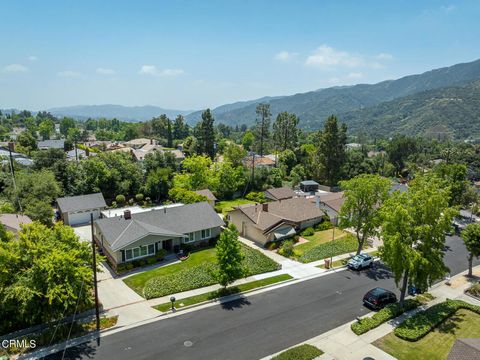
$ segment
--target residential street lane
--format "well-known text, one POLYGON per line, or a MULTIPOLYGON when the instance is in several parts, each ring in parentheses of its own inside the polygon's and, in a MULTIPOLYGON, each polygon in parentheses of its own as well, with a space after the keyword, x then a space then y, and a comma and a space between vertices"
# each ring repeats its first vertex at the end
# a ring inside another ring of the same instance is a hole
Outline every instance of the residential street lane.
MULTIPOLYGON (((393 290, 398 294, 390 273, 381 265, 377 269, 359 272, 341 271, 232 302, 159 321, 101 338, 100 347, 94 342, 67 350, 65 358, 70 359, 168 359, 257 359, 298 343, 325 332, 368 312, 362 305, 361 300, 366 291, 377 286, 393 290)), ((466 269, 466 252, 460 239, 456 237, 448 240, 449 247, 445 259, 454 274, 466 269)), ((61 353, 48 358, 61 358, 61 353)))

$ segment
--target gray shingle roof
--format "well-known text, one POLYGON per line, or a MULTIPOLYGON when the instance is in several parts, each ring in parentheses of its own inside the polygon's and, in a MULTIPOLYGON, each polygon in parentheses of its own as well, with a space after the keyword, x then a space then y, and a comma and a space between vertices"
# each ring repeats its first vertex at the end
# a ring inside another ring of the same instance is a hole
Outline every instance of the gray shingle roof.
POLYGON ((204 196, 210 201, 217 201, 217 199, 211 191, 207 188, 208 189, 196 190, 195 193, 197 193, 198 195, 202 195, 204 196))
POLYGON ((42 148, 46 149, 47 148, 53 148, 62 149, 64 148, 65 140, 63 139, 59 139, 61 140, 50 140, 38 141, 37 144, 38 148, 42 149, 42 148))
POLYGON ((107 207, 102 193, 95 193, 93 194, 58 198, 57 201, 59 208, 62 213, 76 211, 94 209, 107 207))
POLYGON ((131 219, 126 219, 122 217, 103 218, 95 221, 103 236, 105 241, 109 244, 113 251, 119 250, 141 238, 150 234, 177 237, 193 232, 205 229, 223 226, 224 222, 207 202, 198 203, 175 207, 166 209, 166 212, 162 209, 133 214, 131 215, 131 219))
POLYGON ((264 192, 269 195, 273 198, 277 200, 281 200, 295 197, 296 195, 294 191, 290 188, 286 187, 280 187, 278 188, 274 188, 268 189, 264 192))

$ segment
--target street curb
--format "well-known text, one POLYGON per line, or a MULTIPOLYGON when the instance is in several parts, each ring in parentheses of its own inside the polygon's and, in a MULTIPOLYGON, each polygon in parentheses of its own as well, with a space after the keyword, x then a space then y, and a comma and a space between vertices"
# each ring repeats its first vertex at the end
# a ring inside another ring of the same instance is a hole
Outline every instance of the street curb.
POLYGON ((240 299, 244 297, 243 295, 251 293, 258 290, 264 290, 268 289, 277 285, 283 284, 297 280, 299 280, 292 277, 291 279, 286 280, 267 285, 242 292, 221 297, 186 306, 177 309, 176 307, 174 311, 170 310, 166 312, 162 312, 159 310, 155 309, 155 306, 162 305, 160 304, 150 307, 162 313, 156 317, 162 317, 168 315, 175 314, 184 310, 191 309, 204 305, 212 303, 217 303, 221 304, 226 303, 240 299))

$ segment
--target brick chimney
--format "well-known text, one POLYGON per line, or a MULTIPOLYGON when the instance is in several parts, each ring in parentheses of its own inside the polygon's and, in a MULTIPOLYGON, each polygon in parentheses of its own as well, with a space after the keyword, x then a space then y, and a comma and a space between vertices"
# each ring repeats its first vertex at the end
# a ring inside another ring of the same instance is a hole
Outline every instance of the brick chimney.
POLYGON ((129 210, 124 210, 124 216, 125 220, 131 219, 131 211, 129 210))
POLYGON ((263 203, 262 206, 262 211, 267 212, 268 212, 268 203, 263 203))

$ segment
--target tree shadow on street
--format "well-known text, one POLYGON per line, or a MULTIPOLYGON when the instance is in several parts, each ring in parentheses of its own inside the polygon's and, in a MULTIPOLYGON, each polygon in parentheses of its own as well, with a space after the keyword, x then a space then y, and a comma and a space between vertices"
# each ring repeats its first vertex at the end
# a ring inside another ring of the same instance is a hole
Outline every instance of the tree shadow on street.
POLYGON ((247 298, 243 297, 242 297, 239 299, 234 300, 230 301, 222 302, 221 307, 226 310, 233 310, 237 309, 242 308, 245 306, 247 306, 251 305, 251 303, 247 298))
POLYGON ((55 360, 66 359, 70 360, 89 359, 93 359, 95 356, 97 344, 98 340, 94 340, 87 343, 81 344, 80 345, 68 348, 65 352, 65 354, 63 357, 63 350, 51 355, 49 355, 41 359, 50 360, 55 360))

